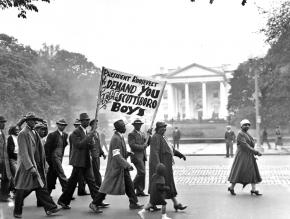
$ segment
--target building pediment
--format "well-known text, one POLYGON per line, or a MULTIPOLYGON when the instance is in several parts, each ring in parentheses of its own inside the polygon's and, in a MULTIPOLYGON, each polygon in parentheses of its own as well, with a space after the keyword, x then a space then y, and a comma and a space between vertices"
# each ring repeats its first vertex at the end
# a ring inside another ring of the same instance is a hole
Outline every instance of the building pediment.
POLYGON ((223 72, 218 71, 214 69, 209 68, 195 63, 193 63, 193 64, 177 70, 166 75, 166 78, 170 79, 179 78, 185 78, 194 77, 192 78, 201 77, 209 77, 224 76, 223 72))

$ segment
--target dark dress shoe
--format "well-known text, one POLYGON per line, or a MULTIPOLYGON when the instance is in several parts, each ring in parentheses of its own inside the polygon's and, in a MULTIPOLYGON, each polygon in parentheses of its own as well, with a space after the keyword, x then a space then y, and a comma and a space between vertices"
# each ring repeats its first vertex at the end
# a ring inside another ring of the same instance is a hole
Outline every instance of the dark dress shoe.
POLYGON ((251 195, 255 194, 257 196, 261 196, 262 195, 261 192, 260 194, 258 190, 254 191, 251 190, 251 195))
POLYGON ((137 203, 133 204, 130 204, 129 207, 131 209, 139 209, 143 208, 144 205, 141 205, 137 203))
POLYGON ((229 187, 228 190, 231 194, 231 195, 235 196, 237 194, 233 191, 235 190, 229 187))
POLYGON ((78 193, 78 196, 83 196, 90 195, 90 193, 88 193, 85 191, 86 192, 82 192, 78 193))
POLYGON ((98 207, 103 208, 105 208, 109 206, 111 204, 107 203, 102 202, 102 203, 98 205, 98 207))
POLYGON ((187 206, 183 206, 182 204, 177 204, 179 205, 174 205, 174 208, 176 212, 179 210, 183 210, 187 208, 187 206))
POLYGON ((58 201, 57 204, 61 206, 63 210, 64 209, 67 210, 72 208, 68 205, 60 201, 58 201))
POLYGON ((13 214, 15 218, 22 218, 22 215, 21 214, 17 214, 15 213, 13 214))
POLYGON ((152 212, 157 211, 161 210, 161 208, 159 208, 155 205, 151 206, 150 206, 148 210, 150 211, 154 211, 152 212))
POLYGON ((102 213, 103 211, 99 209, 99 207, 92 203, 91 202, 89 206, 91 210, 92 209, 95 213, 102 213))
POLYGON ((60 208, 56 207, 50 210, 47 210, 46 213, 48 216, 56 213, 60 211, 60 208))
POLYGON ((136 193, 136 196, 141 197, 145 197, 150 195, 143 193, 145 192, 139 192, 141 193, 136 193))
POLYGON ((10 202, 10 199, 8 198, 0 198, 0 202, 10 202))
POLYGON ((75 197, 72 197, 71 200, 75 200, 75 197))

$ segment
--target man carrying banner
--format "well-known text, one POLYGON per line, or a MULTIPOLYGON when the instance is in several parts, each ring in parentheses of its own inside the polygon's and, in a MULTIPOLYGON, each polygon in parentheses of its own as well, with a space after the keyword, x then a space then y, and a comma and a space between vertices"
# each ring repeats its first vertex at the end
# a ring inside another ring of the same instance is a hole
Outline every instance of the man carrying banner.
MULTIPOLYGON (((136 119, 132 124, 134 126, 134 130, 128 135, 128 143, 130 147, 132 152, 134 153, 131 157, 131 161, 135 166, 137 173, 133 181, 134 187, 136 191, 136 196, 148 196, 148 195, 144 193, 145 185, 145 163, 147 159, 146 150, 146 149, 149 144, 149 139, 146 143, 146 134, 140 131, 141 127, 143 123, 140 119, 136 119)), ((148 129, 148 134, 151 134, 152 130, 153 129, 149 130, 148 129)))
POLYGON ((116 195, 122 195, 126 194, 129 198, 129 203, 130 201, 129 208, 132 209, 141 209, 143 205, 138 204, 138 200, 136 194, 135 196, 134 188, 129 171, 133 170, 133 168, 127 160, 126 161, 127 157, 131 155, 131 152, 127 152, 126 148, 126 144, 123 135, 126 131, 126 127, 123 120, 119 120, 114 123, 115 131, 114 135, 112 136, 109 148, 108 158, 106 170, 104 179, 97 195, 93 203, 97 206, 100 206, 102 202, 105 198, 107 194, 116 195))

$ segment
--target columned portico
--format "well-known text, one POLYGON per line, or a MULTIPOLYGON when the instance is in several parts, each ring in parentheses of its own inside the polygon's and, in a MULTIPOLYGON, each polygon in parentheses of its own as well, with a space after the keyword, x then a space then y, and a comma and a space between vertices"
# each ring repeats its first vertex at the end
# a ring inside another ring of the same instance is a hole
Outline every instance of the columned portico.
POLYGON ((201 120, 214 119, 212 120, 221 119, 226 119, 228 113, 227 110, 227 101, 229 88, 226 74, 222 71, 220 71, 196 64, 193 64, 170 73, 160 75, 161 79, 166 80, 167 84, 166 88, 167 94, 162 103, 166 105, 159 110, 160 117, 170 120, 172 119, 176 120, 191 119, 201 120))
POLYGON ((204 81, 202 84, 202 111, 203 113, 202 118, 205 119, 207 118, 207 97, 206 99, 207 95, 206 88, 206 84, 204 81))
POLYGON ((185 119, 190 119, 190 106, 189 91, 189 84, 187 83, 185 83, 185 119))

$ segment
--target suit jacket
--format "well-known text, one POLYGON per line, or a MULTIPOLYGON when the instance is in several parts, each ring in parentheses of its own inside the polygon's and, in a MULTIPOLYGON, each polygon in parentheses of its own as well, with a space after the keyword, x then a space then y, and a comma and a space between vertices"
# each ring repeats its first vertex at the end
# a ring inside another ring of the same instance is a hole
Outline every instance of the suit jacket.
POLYGON ((45 178, 48 167, 46 163, 44 147, 42 145, 40 137, 36 131, 34 135, 32 130, 27 126, 21 130, 18 136, 19 154, 18 152, 17 168, 15 176, 15 188, 18 189, 32 190, 37 188, 44 187, 46 183, 46 179, 45 178), (39 156, 40 161, 39 165, 36 164, 35 155, 36 150, 38 150, 40 157, 39 156), (31 168, 36 168, 37 173, 37 177, 33 177, 31 173, 31 168), (40 166, 40 169, 37 168, 40 166))
POLYGON ((0 134, 0 138, 4 139, 2 140, 3 144, 1 148, 0 146, 1 149, 3 149, 3 157, 0 157, 0 162, 3 162, 4 164, 3 169, 0 169, 0 173, 5 176, 6 175, 9 181, 12 177, 11 171, 10 167, 8 154, 7 150, 6 139, 4 134, 3 131, 1 136, 0 134), (4 170, 5 172, 7 174, 4 174, 4 170))
POLYGON ((71 143, 71 154, 69 164, 76 167, 86 167, 86 168, 90 167, 90 153, 89 151, 92 146, 92 142, 90 138, 85 134, 81 127, 77 127, 72 133, 70 137, 71 143))
POLYGON ((15 144, 12 136, 10 135, 7 139, 7 150, 9 159, 17 160, 17 154, 14 153, 15 148, 15 144))
POLYGON ((145 161, 147 160, 145 143, 146 141, 146 135, 142 132, 138 133, 135 129, 130 133, 128 135, 128 143, 131 149, 131 151, 135 154, 131 156, 131 161, 135 159, 143 161, 145 161))
MULTIPOLYGON (((56 148, 58 143, 58 139, 60 136, 60 134, 58 130, 57 130, 53 132, 48 134, 44 147, 45 149, 46 158, 47 160, 51 159, 51 156, 54 151, 56 148)), ((65 148, 68 144, 67 140, 68 136, 69 135, 65 132, 63 132, 63 137, 62 135, 63 141, 63 154, 65 149, 65 148)))
POLYGON ((93 139, 93 143, 90 148, 90 151, 92 158, 98 158, 103 155, 104 155, 104 153, 101 146, 99 133, 97 131, 96 134, 93 139))
POLYGON ((126 144, 124 140, 118 132, 115 132, 113 136, 112 137, 109 148, 107 165, 104 179, 102 183, 99 191, 106 194, 117 195, 121 195, 125 194, 125 190, 124 169, 130 168, 130 164, 125 160, 128 156, 126 148, 126 144))

